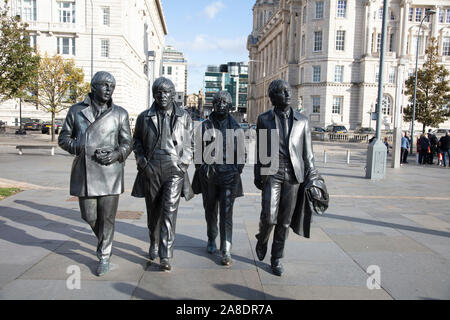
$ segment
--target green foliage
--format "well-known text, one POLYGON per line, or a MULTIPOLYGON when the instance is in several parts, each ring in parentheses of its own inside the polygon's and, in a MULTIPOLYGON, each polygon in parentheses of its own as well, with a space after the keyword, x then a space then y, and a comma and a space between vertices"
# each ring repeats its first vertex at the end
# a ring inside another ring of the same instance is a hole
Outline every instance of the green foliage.
MULTIPOLYGON (((438 47, 435 39, 431 37, 429 46, 426 50, 426 60, 422 68, 418 69, 417 82, 417 93, 415 115, 415 120, 423 124, 423 134, 425 131, 425 126, 437 127, 444 122, 450 117, 450 89, 448 77, 450 72, 442 65, 438 64, 438 47)), ((415 73, 405 81, 406 90, 406 94, 409 95, 409 105, 403 109, 404 121, 412 121, 412 114, 414 99, 415 73)))
MULTIPOLYGON (((42 109, 52 114, 52 121, 54 129, 54 120, 57 114, 83 98, 90 91, 90 85, 84 82, 84 71, 80 68, 76 67, 73 59, 65 59, 57 55, 50 57, 45 54, 40 60, 40 65, 38 74, 30 90, 35 94, 30 99, 38 104, 42 109)), ((54 139, 54 130, 52 130, 52 142, 54 139)))
POLYGON ((4 198, 15 194, 21 191, 17 188, 0 188, 0 200, 4 198))
POLYGON ((20 98, 24 96, 24 92, 36 75, 39 64, 39 56, 35 54, 34 49, 29 46, 29 35, 26 29, 27 24, 21 22, 19 17, 11 17, 9 13, 8 1, 5 1, 4 5, 0 10, 0 101, 16 98, 20 98))

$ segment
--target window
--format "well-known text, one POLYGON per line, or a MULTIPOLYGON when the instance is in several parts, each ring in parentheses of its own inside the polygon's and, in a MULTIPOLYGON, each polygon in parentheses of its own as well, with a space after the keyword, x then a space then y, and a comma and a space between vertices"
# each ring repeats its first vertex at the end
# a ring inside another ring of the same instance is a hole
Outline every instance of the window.
POLYGON ((101 57, 109 58, 110 54, 110 41, 107 39, 102 39, 101 42, 101 57))
POLYGON ((336 65, 335 68, 335 74, 334 81, 340 83, 344 82, 343 81, 343 74, 344 66, 340 65, 336 65))
POLYGON ((444 13, 445 13, 444 9, 440 8, 439 11, 439 23, 443 23, 444 21, 444 13))
POLYGON ((35 21, 37 20, 36 13, 37 12, 36 7, 36 0, 18 0, 17 3, 18 9, 16 14, 20 16, 22 21, 35 21))
POLYGON ((379 7, 378 14, 378 19, 381 20, 383 19, 383 10, 384 12, 383 7, 381 7, 380 9, 379 7))
POLYGON ((384 115, 391 115, 392 107, 392 100, 389 96, 385 95, 384 95, 382 103, 382 110, 381 110, 384 115))
POLYGON ((306 17, 307 19, 306 14, 307 16, 306 6, 304 6, 303 9, 303 24, 306 23, 306 17))
POLYGON ((172 68, 173 67, 169 66, 167 68, 167 73, 168 75, 172 75, 172 68))
POLYGON ((339 51, 344 51, 345 47, 345 31, 342 31, 338 30, 336 36, 336 50, 339 51))
POLYGON ((414 36, 413 39, 413 44, 411 49, 411 53, 412 55, 416 55, 417 51, 417 48, 419 48, 419 53, 420 55, 420 50, 422 39, 421 41, 421 36, 414 36))
POLYGON ((321 74, 321 67, 319 66, 313 66, 313 82, 320 82, 321 74))
POLYGON ((314 33, 314 52, 322 51, 322 31, 317 31, 315 32, 314 33))
POLYGON ((102 9, 103 17, 102 21, 103 25, 108 26, 110 26, 110 8, 108 7, 103 7, 102 9))
POLYGON ((377 65, 375 73, 375 82, 378 83, 379 81, 379 68, 377 65))
POLYGON ((303 84, 304 82, 304 70, 303 66, 300 70, 300 83, 303 84))
POLYGON ((75 39, 73 36, 72 38, 66 37, 57 37, 57 52, 58 54, 69 55, 75 55, 75 39))
POLYGON ((443 53, 442 51, 443 56, 450 56, 450 37, 444 37, 443 44, 443 53))
POLYGON ((391 67, 389 73, 389 83, 393 84, 395 83, 396 75, 396 69, 395 67, 391 67))
POLYGON ((396 20, 394 19, 396 18, 394 13, 391 9, 390 15, 390 19, 392 20, 396 20))
POLYGON ((421 22, 422 18, 422 8, 416 8, 416 12, 415 21, 417 22, 421 22))
POLYGON ((446 12, 446 23, 450 23, 450 9, 447 9, 446 12))
POLYGON ((410 8, 409 11, 408 17, 408 21, 412 22, 413 21, 414 9, 415 8, 410 8))
POLYGON ((312 99, 312 113, 320 113, 320 96, 313 96, 311 97, 312 99))
POLYGON ((381 50, 381 38, 382 34, 381 33, 377 33, 377 37, 376 52, 380 52, 381 50))
POLYGON ((425 11, 425 16, 424 20, 425 22, 429 22, 430 20, 430 16, 429 14, 430 8, 426 8, 425 11))
POLYGON ((332 114, 341 114, 342 110, 343 102, 343 97, 341 96, 334 96, 333 99, 332 114))
POLYGON ((345 18, 346 16, 346 7, 347 1, 345 0, 338 0, 337 7, 337 17, 340 17, 345 18))
MULTIPOLYGON (((162 73, 164 76, 165 69, 164 65, 163 67, 162 65, 162 73)), ((206 81, 206 76, 205 79, 206 81)))
POLYGON ((394 52, 394 43, 395 45, 394 41, 395 37, 394 39, 394 33, 391 33, 389 36, 389 52, 394 52))
POLYGON ((75 2, 59 1, 58 4, 59 18, 59 22, 64 23, 75 23, 75 2))
POLYGON ((317 19, 323 19, 323 13, 324 3, 323 1, 319 1, 314 4, 316 4, 315 17, 317 19))
POLYGON ((305 54, 305 36, 303 33, 301 43, 301 56, 304 56, 305 54))

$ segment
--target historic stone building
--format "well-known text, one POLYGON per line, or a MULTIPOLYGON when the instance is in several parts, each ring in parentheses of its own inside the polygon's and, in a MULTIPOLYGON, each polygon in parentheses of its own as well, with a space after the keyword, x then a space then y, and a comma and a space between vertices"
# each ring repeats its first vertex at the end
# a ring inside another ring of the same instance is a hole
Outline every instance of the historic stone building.
MULTIPOLYGON (((375 127, 375 121, 371 121, 371 112, 375 112, 377 95, 382 22, 383 0, 257 0, 253 9, 253 30, 248 39, 247 47, 250 57, 248 112, 249 122, 255 122, 257 115, 270 107, 267 91, 268 84, 274 79, 281 78, 288 80, 293 89, 293 101, 310 119, 312 126, 326 126, 332 124, 342 124, 351 129, 358 127, 375 127)), ((427 10, 437 10, 436 14, 425 18, 420 38, 426 41, 419 41, 419 67, 423 63, 425 50, 431 36, 436 38, 439 46, 440 62, 450 69, 450 0, 389 0, 384 75, 384 91, 382 129, 393 129, 395 108, 401 109, 408 104, 408 98, 403 93, 404 82, 408 76, 414 73, 416 49, 419 25, 427 10)), ((403 122, 403 128, 408 129, 411 124, 403 122)), ((440 126, 450 128, 450 121, 440 126)))
MULTIPOLYGON (((89 82, 91 77, 91 58, 93 63, 93 73, 102 70, 110 72, 116 77, 117 84, 113 99, 115 103, 124 107, 128 110, 132 124, 137 115, 148 107, 151 101, 151 85, 154 79, 160 75, 162 55, 167 30, 161 0, 131 0, 127 1, 113 0, 11 0, 11 12, 18 15, 29 24, 30 42, 41 54, 47 53, 51 55, 58 54, 66 58, 72 58, 77 66, 84 69, 85 81, 89 82), (91 43, 91 30, 93 38, 91 43), (91 44, 93 51, 91 56, 91 44)), ((17 123, 19 118, 18 101, 9 101, 0 105, 0 119, 12 124, 17 123)), ((22 117, 50 119, 50 115, 29 104, 23 104, 22 117)), ((62 118, 66 115, 62 113, 56 117, 62 118)))

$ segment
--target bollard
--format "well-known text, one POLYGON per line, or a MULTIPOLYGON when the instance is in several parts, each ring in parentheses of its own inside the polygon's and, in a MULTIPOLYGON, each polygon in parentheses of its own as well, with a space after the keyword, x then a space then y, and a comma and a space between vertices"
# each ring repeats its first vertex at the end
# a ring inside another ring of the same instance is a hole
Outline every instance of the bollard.
POLYGON ((327 152, 328 151, 324 150, 324 161, 323 159, 324 163, 327 163, 327 152))
POLYGON ((350 162, 350 150, 347 150, 347 163, 349 166, 350 162))

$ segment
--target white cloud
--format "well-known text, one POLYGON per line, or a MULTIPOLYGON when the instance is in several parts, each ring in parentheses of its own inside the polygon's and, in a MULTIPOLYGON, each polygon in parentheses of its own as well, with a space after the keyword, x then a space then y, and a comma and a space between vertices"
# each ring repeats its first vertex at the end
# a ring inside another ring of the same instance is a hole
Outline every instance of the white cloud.
POLYGON ((207 6, 204 10, 204 12, 211 20, 215 18, 215 16, 226 6, 221 2, 223 1, 217 1, 207 6))

